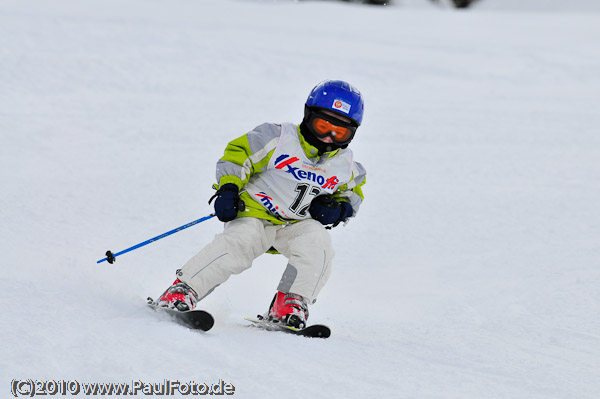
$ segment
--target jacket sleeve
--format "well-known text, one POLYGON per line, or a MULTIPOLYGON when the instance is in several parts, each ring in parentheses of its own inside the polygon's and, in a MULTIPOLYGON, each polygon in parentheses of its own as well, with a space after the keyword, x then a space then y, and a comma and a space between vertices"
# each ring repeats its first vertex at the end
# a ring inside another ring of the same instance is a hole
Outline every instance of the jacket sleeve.
POLYGON ((359 162, 353 162, 352 173, 351 179, 348 183, 341 186, 338 189, 334 194, 336 198, 350 203, 353 209, 353 218, 358 212, 361 204, 364 198, 362 187, 366 182, 366 170, 359 162))
POLYGON ((281 126, 274 124, 266 123, 257 127, 248 133, 239 137, 228 143, 223 156, 217 163, 216 168, 216 178, 217 184, 215 188, 219 188, 225 184, 230 183, 237 185, 240 189, 245 186, 252 175, 265 169, 278 143, 281 133, 281 126))

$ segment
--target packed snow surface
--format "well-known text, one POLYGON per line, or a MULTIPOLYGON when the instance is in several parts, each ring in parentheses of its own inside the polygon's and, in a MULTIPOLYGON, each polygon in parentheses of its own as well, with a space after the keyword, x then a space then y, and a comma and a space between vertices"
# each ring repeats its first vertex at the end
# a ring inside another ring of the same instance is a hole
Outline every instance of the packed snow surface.
POLYGON ((0 4, 0 242, 4 309, 0 322, 0 390, 8 395, 13 380, 60 380, 86 382, 154 383, 169 380, 232 383, 239 398, 599 398, 600 394, 600 16, 594 2, 506 1, 482 0, 470 11, 457 11, 414 0, 377 8, 354 3, 309 1, 157 0, 3 0, 0 4), (118 251, 213 212, 207 201, 213 192, 214 166, 228 141, 264 122, 300 122, 309 89, 326 78, 346 79, 362 91, 366 104, 364 123, 352 144, 356 159, 367 167, 366 199, 356 219, 331 231, 337 251, 332 278, 311 310, 310 322, 330 325, 334 335, 325 341, 251 329, 242 318, 266 311, 287 261, 279 255, 263 255, 249 271, 230 279, 200 304, 217 318, 214 329, 205 334, 186 329, 154 313, 144 304, 147 296, 157 297, 175 278, 175 271, 224 227, 215 218, 118 258, 116 264, 96 263, 108 249, 118 251))

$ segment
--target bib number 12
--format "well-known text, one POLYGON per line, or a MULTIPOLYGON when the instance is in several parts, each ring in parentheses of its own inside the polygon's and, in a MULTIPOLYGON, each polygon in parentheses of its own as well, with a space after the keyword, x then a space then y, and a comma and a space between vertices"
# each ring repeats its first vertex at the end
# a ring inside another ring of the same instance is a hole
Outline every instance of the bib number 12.
POLYGON ((301 217, 305 217, 310 207, 310 203, 312 199, 304 206, 300 207, 304 201, 307 195, 314 197, 318 196, 321 191, 319 187, 311 185, 307 183, 300 183, 296 186, 295 190, 298 194, 289 208, 293 212, 301 217))

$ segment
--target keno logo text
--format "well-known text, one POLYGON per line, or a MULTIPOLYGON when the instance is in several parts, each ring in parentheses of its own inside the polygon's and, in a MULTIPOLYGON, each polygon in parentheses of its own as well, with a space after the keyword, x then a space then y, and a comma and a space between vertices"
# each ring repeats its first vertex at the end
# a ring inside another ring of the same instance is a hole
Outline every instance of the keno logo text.
POLYGON ((282 169, 287 167, 286 172, 291 174, 297 181, 307 180, 316 183, 324 189, 334 189, 339 182, 338 176, 333 176, 327 179, 323 175, 303 170, 297 167, 292 166, 292 164, 300 160, 296 157, 291 157, 287 154, 283 154, 276 159, 275 164, 275 169, 282 169))

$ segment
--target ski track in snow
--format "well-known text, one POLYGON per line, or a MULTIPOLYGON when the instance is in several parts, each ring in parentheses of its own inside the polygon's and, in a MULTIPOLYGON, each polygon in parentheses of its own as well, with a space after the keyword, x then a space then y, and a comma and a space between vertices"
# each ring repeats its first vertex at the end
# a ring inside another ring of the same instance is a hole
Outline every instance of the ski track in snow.
POLYGON ((456 12, 414 0, 383 7, 331 2, 95 0, 42 2, 7 0, 0 3, 0 173, 3 191, 0 197, 2 272, 0 288, 7 302, 0 323, 0 390, 7 391, 13 379, 72 380, 95 382, 160 382, 166 379, 214 383, 221 379, 234 385, 236 398, 265 398, 286 396, 364 398, 600 398, 600 212, 600 116, 596 110, 600 100, 600 7, 590 1, 559 2, 482 0, 472 11, 456 12), (332 278, 311 310, 311 322, 330 325, 334 334, 326 341, 250 329, 242 318, 266 311, 286 262, 281 256, 263 255, 251 270, 232 278, 200 304, 217 318, 214 329, 204 335, 157 316, 144 303, 146 296, 157 296, 174 280, 174 271, 223 228, 213 219, 118 258, 116 264, 95 264, 108 248, 115 252, 210 213, 214 165, 228 141, 263 122, 299 122, 309 89, 325 78, 347 79, 366 95, 365 120, 352 145, 357 159, 367 167, 366 199, 356 220, 332 231, 337 253, 332 278))

